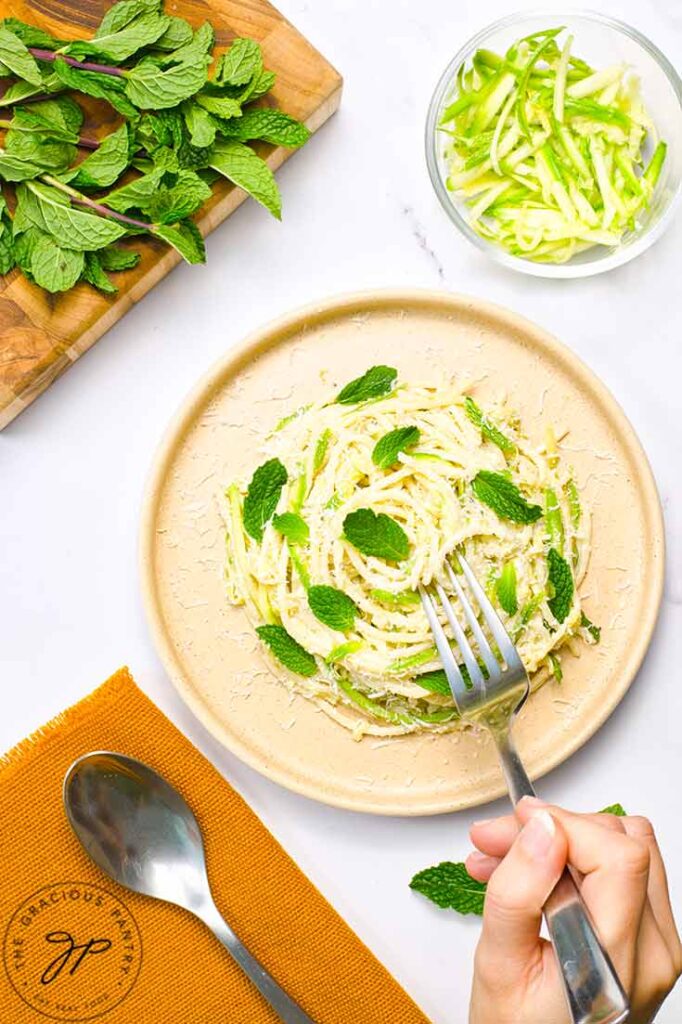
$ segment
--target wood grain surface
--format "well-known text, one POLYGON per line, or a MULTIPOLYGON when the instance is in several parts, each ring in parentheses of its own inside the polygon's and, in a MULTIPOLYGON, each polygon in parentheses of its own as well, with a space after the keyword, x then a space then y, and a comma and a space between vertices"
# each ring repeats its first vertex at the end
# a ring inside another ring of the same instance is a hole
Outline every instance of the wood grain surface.
MULTIPOLYGON (((65 293, 49 294, 27 280, 17 269, 0 279, 0 429, 4 428, 181 260, 176 252, 154 239, 137 237, 130 242, 143 258, 135 269, 114 275, 119 294, 107 296, 82 283, 65 293)), ((322 125, 340 104, 342 77, 280 13, 265 0, 167 0, 166 12, 186 18, 194 27, 209 19, 216 32, 216 46, 219 53, 238 35, 256 39, 263 48, 265 66, 277 74, 276 85, 266 101, 305 122, 312 132, 322 125)), ((7 0, 0 5, 2 14, 36 24, 59 37, 90 37, 110 3, 106 0, 7 0)), ((212 197, 195 218, 203 235, 207 235, 246 198, 246 193, 224 181, 215 184, 212 197)), ((78 97, 87 114, 83 134, 99 137, 110 132, 120 120, 107 102, 78 97)), ((259 150, 274 170, 291 154, 289 150, 264 145, 259 150)))

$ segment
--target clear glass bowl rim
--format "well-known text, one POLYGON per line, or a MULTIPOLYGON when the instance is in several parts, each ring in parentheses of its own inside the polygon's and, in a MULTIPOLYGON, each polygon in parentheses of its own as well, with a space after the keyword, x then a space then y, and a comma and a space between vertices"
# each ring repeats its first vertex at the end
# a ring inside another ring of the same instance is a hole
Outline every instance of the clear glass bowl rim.
POLYGON ((650 55, 661 68, 673 89, 682 111, 682 80, 673 65, 657 46, 636 28, 618 19, 587 9, 575 8, 557 12, 540 9, 514 12, 488 24, 466 42, 448 64, 439 79, 431 99, 426 120, 425 139, 426 160, 430 179, 441 205, 453 223, 474 246, 508 268, 533 276, 552 278, 569 278, 588 277, 622 266, 648 249, 665 232, 675 213, 682 191, 682 178, 678 184, 665 210, 658 220, 635 241, 617 249, 602 258, 583 263, 548 264, 539 263, 513 256, 500 247, 481 238, 462 215, 450 197, 441 176, 438 163, 437 120, 446 93, 460 64, 469 56, 493 33, 525 20, 540 18, 560 24, 563 18, 580 18, 599 23, 628 36, 650 55))

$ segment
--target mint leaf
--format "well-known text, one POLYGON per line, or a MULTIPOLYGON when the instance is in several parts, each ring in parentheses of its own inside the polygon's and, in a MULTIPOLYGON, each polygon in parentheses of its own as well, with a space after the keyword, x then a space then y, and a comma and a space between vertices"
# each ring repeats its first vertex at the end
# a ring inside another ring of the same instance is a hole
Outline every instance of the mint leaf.
POLYGON ((436 866, 421 871, 412 878, 409 887, 444 909, 453 909, 464 915, 469 914, 482 915, 487 884, 475 880, 468 873, 464 864, 445 861, 436 866))
POLYGON ((2 26, 10 31, 22 41, 26 47, 34 47, 55 50, 65 44, 65 40, 57 39, 41 29, 23 22, 17 19, 11 17, 6 18, 1 22, 2 26))
POLYGON ((86 252, 83 270, 83 279, 105 294, 113 294, 117 293, 118 289, 109 278, 105 272, 99 255, 95 252, 86 252))
POLYGON ((595 645, 600 642, 601 634, 601 628, 592 623, 585 613, 581 611, 580 627, 586 630, 595 645))
POLYGON ((210 158, 210 166, 246 192, 273 214, 277 219, 281 219, 281 199, 278 187, 272 172, 266 163, 251 149, 242 143, 234 141, 224 141, 215 143, 210 158))
POLYGON ((365 555, 378 557, 391 561, 401 561, 408 557, 410 547, 408 538, 401 526, 394 519, 383 513, 377 514, 369 508, 362 508, 348 514, 344 519, 343 532, 346 539, 365 555))
POLYGON ((290 512, 286 512, 280 515, 275 515, 273 519, 273 524, 276 530, 281 534, 292 544, 304 544, 308 542, 309 538, 309 529, 307 524, 301 516, 295 513, 290 512))
POLYGON ((15 265, 14 241, 13 236, 12 223, 4 197, 0 194, 0 274, 7 275, 15 265))
POLYGON ((210 114, 193 100, 187 100, 182 105, 182 112, 185 124, 189 133, 191 145, 200 148, 211 146, 215 140, 216 134, 216 126, 210 114))
POLYGON ((143 175, 116 189, 101 199, 102 204, 120 213, 126 213, 130 208, 144 209, 161 186, 161 181, 165 173, 163 169, 155 169, 143 175))
POLYGON ((471 397, 467 396, 465 399, 465 410, 470 421, 479 428, 483 437, 498 447, 506 456, 510 456, 516 453, 517 449, 515 444, 508 438, 490 421, 485 416, 482 411, 471 397))
MULTIPOLYGON (((310 137, 310 131, 301 123, 280 110, 267 108, 248 111, 241 116, 230 114, 231 120, 218 126, 221 135, 245 142, 259 139, 274 145, 284 146, 288 148, 300 148, 310 137)), ((209 97, 199 97, 198 102, 206 105, 208 110, 212 110, 207 102, 209 97)))
MULTIPOLYGON (((211 114, 223 120, 232 119, 241 119, 241 103, 232 97, 207 95, 201 93, 196 96, 196 102, 207 114, 211 114)), ((222 135, 231 134, 225 130, 225 126, 222 122, 215 125, 216 130, 220 130, 222 135)))
POLYGON ((358 611, 356 604, 348 595, 333 587, 325 585, 316 585, 310 587, 308 591, 308 603, 311 610, 317 619, 332 629, 342 632, 346 632, 352 628, 358 611))
POLYGON ((61 58, 57 58, 53 65, 54 72, 63 85, 70 89, 74 89, 94 98, 106 99, 122 116, 134 119, 138 116, 136 109, 126 97, 124 93, 126 78, 74 68, 61 58))
POLYGON ((516 571, 514 562, 509 562, 504 565, 501 573, 495 584, 495 590, 498 602, 504 611, 509 615, 515 615, 518 609, 516 571))
POLYGON ((174 223, 187 217, 196 212, 211 195, 211 188, 192 170, 181 170, 176 177, 175 183, 172 187, 162 186, 157 188, 141 207, 156 224, 174 223))
POLYGON ((215 71, 214 80, 217 84, 235 86, 245 85, 262 72, 262 56, 260 46, 254 40, 243 38, 237 38, 219 60, 215 71))
POLYGON ((118 129, 106 136, 97 149, 80 163, 68 176, 62 176, 62 180, 68 181, 76 189, 90 188, 103 188, 112 185, 129 165, 130 159, 130 140, 128 124, 124 123, 118 129))
POLYGON ((289 478, 285 466, 276 458, 272 458, 256 469, 249 485, 243 506, 243 521, 246 532, 259 543, 262 541, 264 527, 274 515, 282 490, 289 478))
POLYGON ((273 88, 276 80, 276 76, 272 71, 266 70, 262 70, 259 75, 256 75, 241 98, 242 103, 249 103, 266 94, 273 88))
POLYGON ((548 606, 554 617, 558 622, 563 623, 570 612, 574 593, 574 583, 570 566, 555 548, 550 548, 547 556, 548 566, 548 578, 553 594, 548 601, 548 606))
POLYGON ((8 28, 6 22, 0 25, 0 62, 9 69, 19 78, 34 86, 42 86, 43 80, 40 69, 34 58, 20 38, 8 28))
POLYGON ((597 813, 606 814, 610 814, 616 816, 627 816, 627 812, 619 802, 614 804, 610 805, 603 809, 597 813))
POLYGON ((185 45, 191 41, 193 34, 191 25, 182 18, 175 16, 169 16, 169 24, 162 36, 156 40, 154 49, 173 51, 185 45))
MULTIPOLYGON (((10 132, 42 133, 44 137, 41 141, 47 138, 74 144, 79 141, 78 132, 80 127, 80 123, 73 124, 70 116, 68 124, 65 114, 70 109, 55 99, 34 103, 29 106, 16 108, 10 125, 10 132)), ((71 104, 80 114, 80 121, 82 121, 82 114, 76 104, 71 104)))
POLYGON ((205 263, 205 247, 203 238, 197 226, 190 220, 185 220, 173 225, 162 224, 155 227, 154 234, 161 238, 178 251, 185 261, 191 264, 205 263))
POLYGON ((120 0, 120 2, 113 4, 104 15, 94 35, 95 39, 110 35, 119 31, 129 24, 140 15, 149 12, 158 12, 161 6, 161 0, 120 0))
POLYGON ((152 44, 163 35, 169 24, 169 18, 153 10, 141 13, 121 28, 102 31, 102 26, 95 37, 90 40, 78 40, 68 44, 61 52, 80 61, 94 58, 99 61, 107 61, 119 63, 127 59, 144 47, 152 44))
POLYGON ((210 53, 214 37, 213 28, 205 22, 195 33, 191 41, 163 57, 144 57, 126 73, 125 89, 128 99, 139 109, 157 111, 172 107, 191 97, 206 83, 208 66, 211 60, 210 53))
POLYGON ((534 522, 541 517, 542 513, 540 506, 528 503, 519 490, 511 481, 501 474, 486 470, 480 470, 473 479, 471 485, 476 497, 482 502, 487 505, 501 518, 524 524, 528 524, 534 522))
POLYGON ((354 404, 388 394, 394 387, 397 377, 397 369, 382 365, 372 366, 364 375, 346 384, 336 397, 336 402, 342 404, 354 404))
POLYGON ((256 628, 256 632, 262 641, 268 646, 275 657, 287 668, 294 673, 308 678, 317 672, 317 664, 315 658, 293 638, 282 625, 263 625, 256 628))
POLYGON ((448 697, 452 698, 452 692, 445 672, 442 668, 415 676, 413 682, 423 687, 430 692, 439 694, 448 697))
POLYGON ((161 69, 153 58, 144 58, 127 73, 126 94, 131 103, 142 110, 155 109, 163 109, 175 106, 182 101, 191 97, 205 83, 207 75, 207 63, 180 63, 167 69, 161 69))
POLYGON ((381 438, 374 447, 372 454, 372 461, 381 468, 389 469, 398 462, 398 454, 414 447, 419 443, 420 431, 416 426, 407 426, 390 431, 381 438))
POLYGON ((20 182, 29 180, 37 177, 41 174, 45 172, 46 168, 42 163, 22 159, 7 153, 0 153, 0 179, 10 182, 20 182))
POLYGON ((53 293, 67 290, 75 284, 81 275, 84 263, 84 253, 61 248, 53 238, 44 237, 33 248, 31 256, 31 273, 36 283, 46 290, 53 293))
POLYGON ((134 268, 140 261, 141 257, 139 253, 131 250, 112 246, 104 248, 98 252, 100 263, 105 270, 114 271, 121 271, 134 268))
POLYGON ((17 190, 18 197, 26 193, 31 196, 29 216, 35 226, 54 236, 57 242, 72 250, 97 250, 125 235, 125 228, 117 223, 72 207, 60 191, 36 181, 31 181, 18 185, 17 190))

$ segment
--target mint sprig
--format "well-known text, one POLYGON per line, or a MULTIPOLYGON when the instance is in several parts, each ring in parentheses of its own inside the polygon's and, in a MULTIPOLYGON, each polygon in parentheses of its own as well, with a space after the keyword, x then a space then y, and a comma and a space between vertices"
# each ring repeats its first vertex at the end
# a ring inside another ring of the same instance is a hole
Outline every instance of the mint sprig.
POLYGON ((538 505, 529 503, 514 483, 501 474, 486 470, 480 470, 473 479, 471 485, 475 495, 482 502, 487 505, 502 519, 510 520, 522 524, 529 524, 534 522, 542 516, 542 508, 538 505))
POLYGON ((268 647, 277 660, 293 673, 306 677, 314 675, 317 670, 317 664, 314 656, 307 651, 293 638, 282 625, 266 624, 256 628, 256 632, 260 638, 268 647))
POLYGON ((332 629, 342 632, 348 632, 353 627, 358 610, 357 605, 348 595, 336 588, 326 585, 313 585, 308 590, 307 594, 309 607, 318 620, 332 629))
POLYGON ((390 469, 398 462, 398 455, 402 452, 415 447, 419 443, 420 431, 416 426, 408 426, 395 429, 382 436, 375 446, 372 453, 372 460, 379 468, 390 469))
POLYGON ((282 490, 288 479, 288 475, 285 467, 277 458, 273 458, 257 468, 253 475, 246 494, 243 505, 243 520, 244 528, 249 535, 260 544, 262 540, 264 527, 274 515, 282 490))
POLYGON ((408 557, 410 548, 409 539, 399 523, 384 513, 376 513, 368 508, 362 508, 350 513, 345 517, 343 524, 343 536, 355 547, 365 555, 377 557, 394 562, 402 561, 408 557))
POLYGON ((336 397, 336 402, 342 404, 353 404, 381 397, 389 393, 393 388, 397 379, 397 369, 383 365, 375 365, 368 370, 362 376, 353 380, 344 386, 336 397))
POLYGON ((164 13, 162 0, 124 0, 109 7, 92 39, 64 40, 11 17, 0 21, 0 73, 12 79, 0 98, 0 107, 12 107, 13 117, 0 125, 6 131, 0 151, 0 181, 52 189, 41 196, 39 206, 52 205, 40 218, 0 214, 0 265, 6 274, 16 265, 32 280, 51 291, 63 291, 82 280, 109 294, 117 290, 108 272, 127 269, 93 256, 100 246, 99 233, 118 232, 117 238, 145 233, 173 247, 189 263, 205 261, 204 242, 191 218, 211 198, 211 185, 221 176, 248 193, 279 219, 282 211, 279 191, 269 166, 250 144, 258 140, 295 149, 309 138, 308 129, 286 113, 273 108, 255 110, 249 105, 272 88, 275 76, 264 68, 261 48, 254 40, 235 39, 208 74, 214 55, 214 30, 207 22, 194 31, 187 21, 164 13), (83 96, 106 100, 125 120, 101 141, 79 135, 83 114, 78 102, 61 94, 67 88, 75 98, 83 96), (31 258, 38 242, 36 232, 51 238, 36 257, 37 275, 32 272, 31 258), (80 219, 79 214, 101 221, 100 229, 80 219), (93 150, 79 163, 78 150, 93 150), (64 253, 82 252, 90 255, 81 259, 64 253), (76 117, 65 123, 69 106, 76 117), (102 189, 113 189, 109 197, 98 194, 102 189))

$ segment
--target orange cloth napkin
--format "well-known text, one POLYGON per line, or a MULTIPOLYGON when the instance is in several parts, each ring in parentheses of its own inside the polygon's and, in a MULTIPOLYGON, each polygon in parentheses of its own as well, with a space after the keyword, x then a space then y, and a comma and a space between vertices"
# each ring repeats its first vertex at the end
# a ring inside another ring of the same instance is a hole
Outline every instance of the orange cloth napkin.
POLYGON ((35 1024, 49 1020, 102 1020, 109 1024, 275 1024, 279 1020, 207 929, 184 910, 128 892, 107 877, 90 861, 67 824, 61 801, 62 778, 72 761, 89 750, 110 749, 139 758, 161 772, 185 797, 203 829, 209 875, 217 904, 239 937, 318 1024, 428 1024, 427 1019, 302 873, 241 798, 192 745, 138 689, 125 668, 90 695, 9 753, 0 763, 0 925, 4 971, 0 970, 0 1023, 35 1024))

